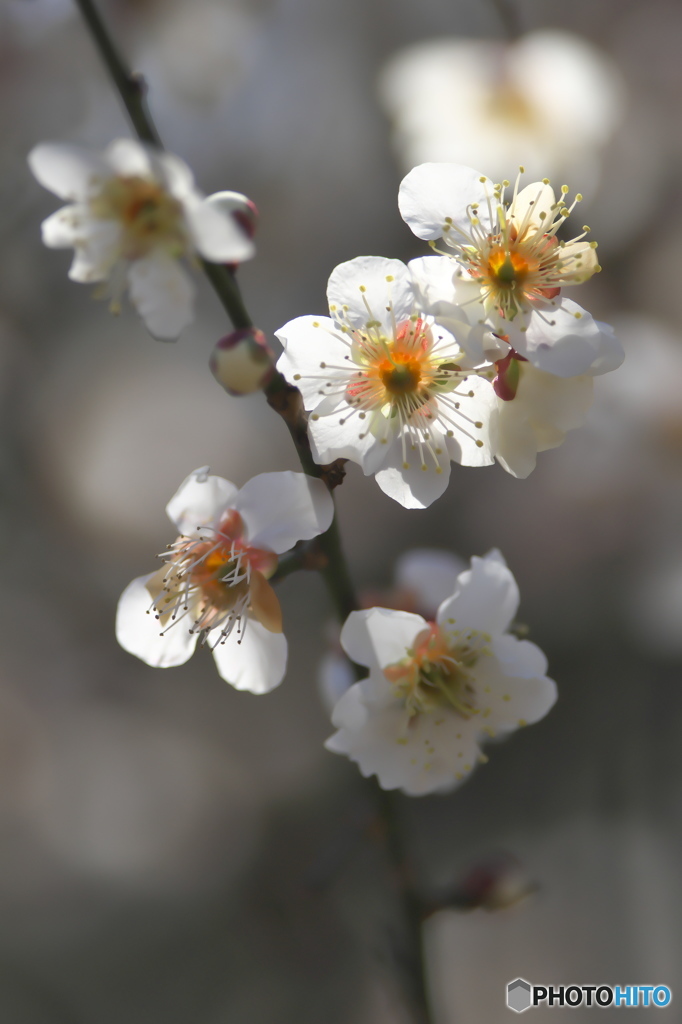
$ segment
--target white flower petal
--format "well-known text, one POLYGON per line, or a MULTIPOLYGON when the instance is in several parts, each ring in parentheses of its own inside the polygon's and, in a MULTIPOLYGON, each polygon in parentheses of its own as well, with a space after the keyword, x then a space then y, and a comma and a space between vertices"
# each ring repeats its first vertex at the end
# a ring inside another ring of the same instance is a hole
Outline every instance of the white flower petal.
POLYGON ((324 394, 331 389, 324 387, 327 380, 344 380, 348 378, 350 370, 336 370, 331 367, 343 367, 345 358, 349 353, 350 345, 346 337, 338 331, 333 321, 327 317, 302 316, 288 322, 275 333, 285 350, 277 363, 277 369, 293 385, 301 391, 306 409, 311 411, 323 400, 324 394))
POLYGON ((490 421, 498 402, 490 380, 471 375, 451 394, 446 397, 451 400, 446 403, 444 397, 438 400, 439 409, 442 404, 447 418, 447 425, 454 435, 445 439, 449 457, 464 466, 484 466, 493 464, 494 460, 490 436, 490 421), (452 408, 452 401, 457 401, 460 407, 458 411, 452 408))
POLYGON ((479 713, 476 717, 478 722, 494 733, 498 730, 511 731, 523 725, 534 723, 544 717, 557 700, 557 691, 555 682, 544 675, 523 677, 508 675, 494 657, 480 659, 475 668, 477 693, 479 697, 479 713))
MULTIPOLYGON (((564 30, 544 29, 524 35, 509 51, 509 71, 516 87, 531 100, 540 124, 549 126, 553 136, 559 128, 562 136, 568 132, 566 141, 579 149, 605 145, 627 105, 626 89, 620 71, 604 52, 585 39, 564 30), (557 104, 561 104, 561 124, 556 124, 557 104), (566 83, 570 80, 572 88, 566 89, 566 83)), ((544 147, 559 149, 559 139, 552 139, 553 147, 544 142, 544 147)))
POLYGON ((193 172, 184 160, 173 154, 165 152, 155 154, 157 166, 161 169, 164 182, 169 191, 180 201, 188 199, 202 198, 200 194, 195 188, 193 172))
POLYGON ((418 634, 428 627, 423 617, 411 613, 381 608, 373 608, 366 610, 352 612, 346 620, 341 633, 341 644, 352 661, 380 671, 387 666, 396 663, 405 657, 407 649, 411 647, 418 634))
POLYGON ((480 297, 480 284, 468 277, 462 275, 458 264, 453 257, 433 255, 414 259, 407 263, 415 289, 417 303, 420 309, 435 316, 440 321, 439 312, 448 315, 465 323, 473 324, 486 316, 480 297))
POLYGON ((588 370, 591 375, 600 375, 616 369, 623 363, 625 356, 623 348, 619 340, 615 335, 613 327, 607 323, 597 320, 593 321, 601 332, 599 354, 588 370))
POLYGON ((491 419, 491 443, 496 459, 505 470, 516 478, 525 479, 536 468, 538 445, 535 431, 529 422, 523 408, 516 405, 516 399, 509 402, 500 401, 497 413, 491 419))
POLYGON ((492 650, 499 663, 504 675, 522 678, 531 678, 545 676, 548 667, 547 658, 539 647, 530 641, 521 640, 510 634, 494 637, 492 644, 492 650))
POLYGON ((450 476, 450 455, 445 439, 439 432, 432 430, 434 455, 431 451, 418 449, 412 450, 408 440, 405 455, 408 461, 408 468, 405 468, 403 451, 401 442, 397 439, 390 445, 384 465, 376 474, 376 480, 381 490, 406 508, 427 508, 446 491, 450 476))
MULTIPOLYGON (((286 671, 287 653, 287 642, 284 634, 270 632, 256 620, 249 618, 243 632, 239 635, 235 627, 225 641, 217 643, 212 652, 220 676, 237 689, 257 694, 267 693, 280 684, 286 671)), ((208 637, 208 644, 215 644, 220 634, 220 630, 213 630, 208 637)))
POLYGON ((405 265, 399 260, 368 256, 357 258, 337 266, 329 278, 327 295, 332 317, 355 328, 363 329, 368 322, 377 321, 385 333, 392 337, 395 323, 407 320, 413 311, 414 295, 410 275, 405 265))
POLYGON ((475 765, 479 753, 473 723, 450 713, 417 715, 411 721, 401 702, 390 700, 390 688, 383 702, 367 701, 364 681, 351 687, 337 703, 331 718, 338 731, 324 743, 328 750, 347 755, 356 763, 365 777, 376 775, 383 789, 399 789, 414 796, 451 789, 466 777, 475 765))
POLYGON ((71 204, 58 210, 42 222, 41 229, 43 243, 47 246, 53 248, 61 248, 75 245, 76 240, 81 236, 87 213, 87 208, 81 204, 71 204))
POLYGON ((409 550, 399 557, 395 564, 395 581, 398 589, 406 589, 415 594, 417 606, 427 619, 435 619, 439 605, 454 592, 458 574, 465 570, 465 564, 461 558, 447 551, 424 548, 409 550))
POLYGON ((159 177, 154 172, 154 164, 158 162, 161 153, 154 147, 131 138, 121 138, 111 142, 104 151, 104 157, 110 168, 118 175, 129 177, 155 178, 159 177))
POLYGON ((100 155, 78 146, 64 143, 44 143, 37 146, 29 153, 28 160, 31 171, 42 186, 63 199, 71 201, 84 201, 102 181, 110 176, 110 171, 106 162, 100 155))
MULTIPOLYGON (((145 584, 157 574, 152 573, 134 580, 126 587, 119 601, 116 619, 116 636, 119 643, 124 649, 154 667, 168 667, 183 664, 189 659, 195 647, 197 638, 182 621, 166 629, 161 637, 162 628, 153 610, 149 611, 153 599, 145 584)), ((186 620, 190 625, 193 618, 189 615, 186 620)))
POLYGON ((159 338, 176 338, 193 319, 194 285, 178 261, 159 249, 146 257, 132 262, 128 270, 128 280, 131 300, 151 334, 159 338))
POLYGON ((528 234, 533 234, 554 220, 556 212, 556 199, 554 191, 550 185, 542 182, 533 182, 522 189, 511 203, 508 214, 508 221, 514 225, 518 233, 518 237, 522 239, 528 234))
POLYGON ((198 252, 207 260, 218 263, 238 263, 251 258, 255 255, 255 246, 232 216, 226 213, 217 206, 204 199, 184 202, 185 215, 192 243, 198 252))
POLYGON ((340 652, 329 652, 322 658, 318 667, 318 687, 323 704, 330 715, 343 694, 355 683, 355 673, 353 667, 347 658, 340 652))
POLYGON ((578 376, 589 372, 594 365, 597 373, 612 369, 622 361, 622 350, 611 329, 597 321, 585 310, 570 299, 563 298, 542 310, 533 310, 528 319, 525 332, 512 323, 506 329, 511 345, 539 369, 563 377, 578 376))
POLYGON ((119 258, 120 227, 116 222, 91 220, 82 225, 81 233, 75 244, 74 258, 69 271, 69 278, 80 283, 89 283, 107 280, 119 258))
POLYGON ((280 554, 291 549, 298 540, 309 540, 326 531, 331 524, 334 513, 334 505, 331 496, 322 481, 299 473, 287 471, 276 473, 265 473, 252 478, 239 492, 233 503, 233 507, 240 512, 247 530, 249 543, 257 547, 262 547, 280 554))
POLYGON ((238 493, 237 486, 218 476, 211 475, 208 467, 202 467, 190 473, 167 504, 166 513, 175 525, 180 535, 195 536, 201 527, 216 525, 225 510, 234 507, 234 500, 238 493))
POLYGON ((439 609, 437 619, 438 623, 447 628, 451 625, 459 631, 471 629, 494 636, 504 633, 516 614, 519 602, 519 594, 517 584, 500 553, 494 550, 482 558, 472 557, 471 569, 459 575, 454 595, 443 603, 439 609))
POLYGON ((344 400, 332 415, 320 416, 320 419, 309 418, 308 426, 313 457, 317 464, 328 464, 339 458, 346 458, 360 465, 365 475, 373 475, 387 460, 389 453, 389 444, 382 444, 379 438, 370 431, 370 415, 364 420, 360 420, 355 410, 351 410, 344 400), (348 428, 347 419, 353 413, 354 428, 348 428))
POLYGON ((401 183, 399 191, 399 208, 403 218, 417 237, 424 239, 452 238, 453 242, 462 243, 463 235, 468 239, 471 229, 470 213, 472 204, 478 204, 477 216, 485 233, 492 233, 497 203, 494 198, 492 181, 473 168, 458 164, 438 163, 426 163, 412 169, 401 183), (448 222, 452 227, 447 230, 448 222))
POLYGON ((586 375, 564 378, 542 372, 529 363, 522 363, 520 367, 520 377, 516 398, 505 405, 514 405, 517 401, 526 409, 529 420, 538 427, 547 422, 564 432, 582 425, 593 400, 594 384, 592 377, 586 375))

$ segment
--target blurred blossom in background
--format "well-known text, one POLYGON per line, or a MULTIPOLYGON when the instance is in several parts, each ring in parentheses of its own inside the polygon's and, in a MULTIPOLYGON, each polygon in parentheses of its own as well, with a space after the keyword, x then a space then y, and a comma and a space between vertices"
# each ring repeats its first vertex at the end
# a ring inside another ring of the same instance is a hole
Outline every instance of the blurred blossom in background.
MULTIPOLYGON (((579 295, 596 317, 614 323, 627 351, 623 368, 597 380, 590 419, 521 482, 497 467, 453 470, 448 492, 429 509, 406 513, 351 464, 338 498, 345 543, 358 588, 374 594, 407 585, 394 563, 409 548, 442 549, 463 559, 500 547, 521 588, 520 617, 547 655, 561 696, 548 719, 511 741, 453 795, 403 803, 415 859, 427 888, 450 888, 474 865, 504 855, 521 864, 532 894, 498 912, 440 910, 426 931, 439 1024, 485 1024, 499 1018, 506 981, 518 976, 558 982, 678 983, 682 949, 680 674, 682 667, 682 333, 679 316, 682 12, 675 0, 518 0, 522 37, 508 43, 494 3, 459 0, 255 0, 110 0, 101 3, 117 37, 150 86, 150 105, 165 143, 191 165, 202 193, 235 188, 253 199, 260 211, 256 259, 238 271, 247 304, 267 337, 290 318, 326 310, 325 285, 333 266, 362 254, 411 259, 428 252, 401 220, 395 199, 403 172, 422 160, 458 160, 512 181, 518 168, 580 191, 604 269, 579 295)), ((283 426, 259 395, 229 398, 208 371, 208 356, 230 326, 205 281, 198 284, 197 319, 174 344, 153 341, 127 305, 118 319, 66 277, 70 254, 42 248, 39 224, 58 204, 29 177, 25 155, 40 141, 69 141, 101 149, 130 130, 78 17, 67 0, 0 0, 0 241, 0 390, 4 599, 0 672, 0 1020, 14 1024, 147 1022, 214 1024, 392 1024, 403 1019, 392 980, 375 956, 374 937, 386 926, 388 895, 377 891, 375 855, 362 851, 363 795, 356 767, 322 749, 332 729, 316 684, 332 613, 317 575, 297 573, 278 586, 291 655, 287 679, 267 698, 236 692, 217 677, 205 650, 185 666, 159 672, 118 649, 112 632, 117 597, 147 555, 168 539, 163 506, 181 478, 200 464, 242 486, 253 474, 299 468, 283 426)))

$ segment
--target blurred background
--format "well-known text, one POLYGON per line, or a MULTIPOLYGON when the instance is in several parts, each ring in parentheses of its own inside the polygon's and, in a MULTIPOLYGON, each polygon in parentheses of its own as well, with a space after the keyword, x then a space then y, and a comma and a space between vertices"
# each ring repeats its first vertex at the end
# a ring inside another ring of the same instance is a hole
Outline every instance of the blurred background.
MULTIPOLYGON (((232 0, 110 0, 100 5, 132 63, 149 80, 151 108, 167 147, 189 161, 203 190, 245 191, 261 209, 257 258, 239 273, 256 324, 270 334, 293 316, 325 311, 326 278, 337 263, 365 253, 409 259, 427 252, 399 218, 395 196, 404 170, 425 159, 455 159, 511 179, 518 163, 580 191, 605 272, 570 296, 616 327, 628 352, 623 369, 598 380, 590 423, 541 456, 530 479, 454 466, 448 493, 426 512, 406 512, 352 466, 337 496, 348 557, 360 589, 388 587, 398 553, 428 544, 464 557, 501 547, 522 589, 521 618, 547 654, 561 697, 548 719, 495 749, 489 764, 454 795, 403 801, 404 826, 425 888, 455 887, 479 864, 511 864, 529 898, 502 910, 442 911, 429 921, 427 938, 438 1024, 487 1024, 503 1018, 505 985, 519 975, 537 984, 678 984, 682 981, 682 820, 682 328, 680 317, 682 7, 672 0, 232 0)), ((263 699, 234 691, 220 680, 206 651, 181 668, 154 671, 116 647, 112 626, 119 593, 173 537, 163 507, 187 473, 204 464, 240 485, 255 473, 298 466, 286 432, 260 396, 229 399, 207 371, 209 351, 229 327, 213 293, 200 281, 196 323, 173 345, 150 338, 128 307, 118 319, 66 276, 71 254, 42 248, 39 223, 60 204, 29 177, 25 155, 39 140, 71 140, 101 148, 129 128, 70 0, 0 0, 0 375, 3 601, 0 653, 0 1021, 10 1024, 408 1024, 391 975, 385 937, 391 911, 379 857, 365 841, 368 810, 356 767, 322 749, 331 728, 316 682, 332 614, 320 580, 300 573, 281 584, 291 669, 281 688, 263 699)), ((570 1012, 534 1010, 538 1022, 570 1012)))

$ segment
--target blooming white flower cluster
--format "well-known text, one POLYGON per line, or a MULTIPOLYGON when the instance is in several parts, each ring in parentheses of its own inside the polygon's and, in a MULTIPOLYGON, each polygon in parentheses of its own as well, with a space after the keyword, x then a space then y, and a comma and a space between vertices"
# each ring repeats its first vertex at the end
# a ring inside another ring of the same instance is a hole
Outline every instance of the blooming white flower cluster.
MULTIPOLYGON (((355 460, 385 493, 407 508, 426 508, 447 488, 451 460, 472 467, 497 461, 517 477, 531 472, 538 451, 561 444, 566 431, 580 423, 590 402, 592 376, 617 367, 623 355, 612 330, 563 295, 563 287, 582 283, 600 269, 586 228, 568 242, 558 232, 580 199, 567 206, 565 186, 558 200, 546 179, 511 192, 468 166, 427 163, 412 170, 401 184, 398 206, 416 236, 445 248, 408 264, 376 256, 359 257, 335 268, 328 282, 329 317, 297 317, 277 332, 285 350, 277 365, 284 379, 300 391, 308 422, 310 448, 316 463, 355 460)), ((347 661, 328 659, 326 689, 336 731, 326 746, 357 761, 364 775, 376 774, 382 787, 418 794, 453 788, 474 769, 483 740, 541 719, 556 700, 540 649, 508 632, 518 606, 518 589, 501 555, 494 551, 465 569, 427 549, 398 561, 398 593, 383 606, 350 613, 341 633, 341 645, 351 660, 370 669, 367 678, 352 684, 347 661)), ((116 629, 121 646, 154 667, 186 663, 198 642, 210 646, 220 675, 238 689, 264 694, 283 681, 287 655, 280 605, 272 584, 280 555, 330 529, 334 504, 323 480, 288 471, 255 476, 242 489, 202 467, 189 475, 166 507, 179 536, 161 553, 162 567, 129 583, 119 601, 116 629)), ((254 205, 232 191, 202 198, 185 163, 149 145, 119 139, 99 155, 71 146, 45 144, 35 147, 28 160, 38 180, 70 203, 43 222, 43 239, 49 247, 74 247, 73 280, 107 282, 114 310, 126 285, 139 314, 157 337, 174 337, 190 321, 193 287, 179 261, 198 257, 231 265, 253 255, 254 205)), ((263 388, 272 377, 272 359, 263 333, 249 326, 220 340, 210 362, 217 378, 233 396, 263 388)))
POLYGON ((534 468, 537 452, 560 445, 567 430, 580 425, 591 400, 593 376, 617 368, 624 356, 612 330, 562 294, 563 287, 582 283, 599 270, 595 243, 586 240, 586 227, 571 241, 560 240, 557 233, 582 197, 567 206, 565 185, 558 200, 547 179, 520 189, 518 176, 511 199, 506 199, 507 181, 497 186, 473 168, 447 164, 424 164, 410 172, 400 186, 399 205, 404 219, 420 239, 446 242, 440 255, 413 260, 409 265, 378 257, 361 257, 338 266, 331 275, 328 287, 330 317, 298 317, 276 332, 285 349, 277 368, 303 395, 314 459, 323 464, 342 457, 359 463, 366 475, 374 474, 381 489, 407 508, 428 507, 447 488, 451 460, 470 466, 490 465, 495 458, 512 474, 523 478, 534 468))
POLYGON ((248 217, 250 201, 236 193, 219 193, 206 199, 196 189, 190 169, 180 158, 127 138, 113 141, 103 153, 93 153, 75 145, 43 143, 29 153, 29 165, 39 183, 69 203, 51 216, 42 225, 43 242, 51 248, 74 248, 75 254, 69 273, 71 280, 84 283, 107 282, 112 311, 117 312, 126 286, 134 305, 151 333, 160 338, 175 338, 192 320, 194 286, 179 260, 200 257, 216 263, 237 263, 254 256, 254 244, 234 213, 235 200, 240 200, 248 217), (232 210, 225 204, 225 195, 231 197, 232 210))
POLYGON ((342 631, 341 642, 350 659, 369 668, 369 675, 349 688, 339 700, 331 716, 337 731, 326 743, 327 749, 350 756, 365 776, 376 775, 383 789, 399 788, 411 795, 450 790, 466 779, 477 763, 488 761, 480 743, 541 719, 556 701, 556 684, 546 676, 547 661, 537 646, 508 633, 519 603, 517 584, 499 552, 493 551, 484 558, 473 558, 471 568, 458 576, 454 593, 440 604, 434 622, 408 612, 378 608, 352 613, 342 631))

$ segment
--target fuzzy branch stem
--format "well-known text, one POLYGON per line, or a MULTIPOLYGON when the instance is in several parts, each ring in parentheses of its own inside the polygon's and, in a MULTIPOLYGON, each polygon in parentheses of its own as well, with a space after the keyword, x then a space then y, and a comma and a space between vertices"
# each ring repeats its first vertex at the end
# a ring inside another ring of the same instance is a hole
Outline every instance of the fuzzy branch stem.
POLYGON ((515 42, 522 34, 522 29, 521 18, 514 0, 491 0, 491 4, 495 9, 503 26, 505 34, 510 42, 515 42))
MULTIPOLYGON (((385 847, 395 878, 403 912, 406 943, 400 959, 410 982, 405 986, 410 995, 416 1024, 430 1024, 431 1018, 426 994, 425 971, 421 939, 422 910, 407 869, 400 827, 395 814, 392 795, 375 788, 376 805, 383 824, 385 847)), ((163 144, 145 102, 146 87, 142 77, 132 72, 124 61, 92 0, 75 0, 87 27, 127 112, 134 130, 141 141, 163 148, 163 144)), ((345 474, 343 458, 327 466, 316 465, 312 457, 300 392, 276 372, 265 389, 266 400, 285 422, 305 473, 322 479, 331 492, 341 482, 345 474)), ((337 616, 342 623, 359 606, 342 547, 336 514, 329 530, 317 539, 317 552, 314 558, 331 596, 337 616)), ((202 267, 236 330, 253 326, 234 275, 227 267, 201 260, 202 267)), ((306 559, 299 553, 281 566, 278 579, 299 568, 307 568, 306 559)))

